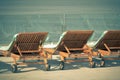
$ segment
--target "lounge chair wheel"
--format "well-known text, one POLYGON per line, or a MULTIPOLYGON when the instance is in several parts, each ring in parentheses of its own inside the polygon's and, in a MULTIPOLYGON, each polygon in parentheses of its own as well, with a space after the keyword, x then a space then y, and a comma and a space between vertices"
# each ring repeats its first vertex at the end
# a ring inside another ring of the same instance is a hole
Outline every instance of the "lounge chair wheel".
POLYGON ((17 71, 17 65, 16 64, 12 64, 11 67, 11 71, 14 73, 18 72, 17 71))
POLYGON ((45 71, 50 71, 50 66, 51 65, 47 64, 45 66, 45 71))
POLYGON ((90 63, 90 68, 95 68, 95 62, 93 61, 91 62, 90 63))
POLYGON ((105 61, 103 59, 100 63, 100 67, 104 67, 105 65, 105 61))
POLYGON ((59 65, 60 70, 63 70, 64 68, 64 62, 62 60, 59 65))

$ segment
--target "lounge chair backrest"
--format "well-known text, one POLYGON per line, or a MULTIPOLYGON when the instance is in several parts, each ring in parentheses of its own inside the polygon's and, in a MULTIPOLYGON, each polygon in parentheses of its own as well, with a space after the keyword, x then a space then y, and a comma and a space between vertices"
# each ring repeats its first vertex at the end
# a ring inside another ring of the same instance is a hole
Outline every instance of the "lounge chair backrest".
POLYGON ((64 47, 64 45, 68 47, 70 50, 70 48, 73 49, 77 48, 81 48, 85 45, 92 34, 94 32, 91 30, 80 30, 76 31, 67 31, 66 33, 61 40, 61 41, 58 46, 57 49, 57 50, 62 51, 66 51, 64 47))
POLYGON ((111 49, 115 49, 119 48, 120 50, 120 30, 109 30, 111 31, 107 31, 104 35, 98 42, 95 47, 95 48, 100 49, 106 49, 104 45, 105 44, 111 49))
POLYGON ((45 40, 47 36, 48 33, 46 32, 28 32, 24 33, 19 33, 16 37, 16 41, 15 39, 14 45, 11 51, 11 52, 15 52, 13 53, 18 52, 16 45, 17 46, 18 46, 21 51, 27 51, 38 50, 40 45, 41 47, 42 45, 42 44, 45 40))

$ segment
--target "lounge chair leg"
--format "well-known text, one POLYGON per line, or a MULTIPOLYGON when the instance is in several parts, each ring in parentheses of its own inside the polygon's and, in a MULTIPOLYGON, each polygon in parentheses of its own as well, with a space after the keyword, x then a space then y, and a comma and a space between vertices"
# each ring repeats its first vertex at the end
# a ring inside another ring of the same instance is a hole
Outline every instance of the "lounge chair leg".
POLYGON ((62 70, 64 69, 64 61, 60 61, 59 65, 59 69, 62 70))
POLYGON ((44 58, 45 68, 46 71, 49 71, 50 69, 50 65, 48 63, 47 58, 44 58))
POLYGON ((95 68, 95 63, 96 62, 92 61, 90 63, 90 68, 95 68))
POLYGON ((12 64, 11 67, 11 71, 14 73, 18 72, 17 71, 17 64, 12 64))
POLYGON ((100 63, 100 67, 104 67, 105 65, 105 61, 103 56, 105 55, 101 54, 98 52, 98 56, 101 60, 100 63))
POLYGON ((50 65, 49 64, 45 64, 45 71, 50 71, 50 65))
POLYGON ((16 58, 13 58, 14 62, 15 63, 11 65, 11 71, 14 73, 18 72, 17 71, 17 65, 16 58))
POLYGON ((101 56, 102 60, 100 62, 100 67, 105 67, 105 61, 103 56, 101 56))
POLYGON ((17 65, 18 65, 16 60, 20 58, 20 57, 17 56, 13 54, 11 54, 11 56, 13 59, 13 64, 11 64, 11 71, 14 73, 18 72, 17 71, 17 65))
POLYGON ((65 69, 64 68, 65 57, 61 56, 60 57, 61 60, 59 64, 59 69, 61 70, 65 69))
POLYGON ((105 67, 105 61, 103 59, 100 63, 100 67, 105 67))
POLYGON ((95 63, 92 58, 92 56, 90 56, 88 57, 89 61, 90 68, 95 68, 95 63))

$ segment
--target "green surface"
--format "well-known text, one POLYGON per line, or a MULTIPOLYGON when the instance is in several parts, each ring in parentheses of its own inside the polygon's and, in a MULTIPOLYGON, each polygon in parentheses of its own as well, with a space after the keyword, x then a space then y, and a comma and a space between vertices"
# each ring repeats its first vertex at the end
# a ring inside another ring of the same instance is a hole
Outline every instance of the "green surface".
POLYGON ((58 42, 59 38, 64 31, 71 30, 93 30, 95 31, 91 40, 94 41, 98 40, 98 39, 103 32, 107 30, 116 30, 120 29, 120 10, 119 6, 120 0, 0 0, 0 44, 9 44, 16 33, 23 32, 34 32, 45 31, 49 32, 48 39, 47 37, 47 42, 51 43, 52 42, 58 42))

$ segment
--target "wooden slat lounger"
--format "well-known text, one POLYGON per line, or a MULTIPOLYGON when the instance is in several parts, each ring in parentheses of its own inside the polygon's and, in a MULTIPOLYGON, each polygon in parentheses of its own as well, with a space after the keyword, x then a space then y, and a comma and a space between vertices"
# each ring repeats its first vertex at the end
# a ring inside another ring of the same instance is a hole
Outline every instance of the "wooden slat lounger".
MULTIPOLYGON (((64 62, 68 62, 66 61, 68 60, 64 58, 73 58, 77 60, 77 58, 79 58, 87 56, 88 57, 89 56, 87 52, 87 54, 80 54, 83 53, 86 48, 87 45, 86 44, 88 40, 91 36, 93 32, 92 30, 78 30, 76 31, 67 31, 64 33, 63 33, 62 37, 61 37, 59 42, 56 48, 54 49, 46 48, 45 51, 47 51, 49 53, 54 54, 55 52, 59 52, 60 58, 61 58, 60 69, 64 69, 64 62)), ((71 62, 69 59, 68 61, 71 62)))
POLYGON ((31 60, 35 59, 40 60, 40 58, 43 58, 44 60, 45 61, 41 64, 44 64, 47 71, 48 69, 49 71, 50 66, 48 65, 47 58, 47 54, 45 54, 43 49, 42 45, 44 42, 46 38, 48 33, 46 32, 26 32, 24 33, 17 33, 19 34, 15 35, 14 40, 11 45, 8 51, 11 53, 11 57, 13 58, 14 62, 15 63, 11 65, 12 72, 17 72, 17 65, 21 65, 25 63, 26 64, 25 60, 26 61, 27 60, 31 60), (23 63, 18 63, 17 60, 23 60, 23 63))
POLYGON ((103 56, 109 56, 107 57, 111 56, 115 56, 113 55, 119 56, 116 58, 120 59, 120 30, 108 30, 110 31, 105 31, 98 40, 93 48, 92 50, 91 48, 91 52, 92 56, 100 55, 99 56, 100 59, 101 57, 101 61, 100 66, 105 66, 105 57, 103 56), (94 51, 95 48, 96 51, 94 51))

